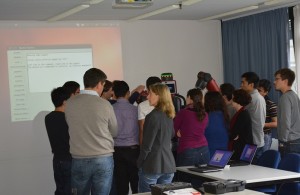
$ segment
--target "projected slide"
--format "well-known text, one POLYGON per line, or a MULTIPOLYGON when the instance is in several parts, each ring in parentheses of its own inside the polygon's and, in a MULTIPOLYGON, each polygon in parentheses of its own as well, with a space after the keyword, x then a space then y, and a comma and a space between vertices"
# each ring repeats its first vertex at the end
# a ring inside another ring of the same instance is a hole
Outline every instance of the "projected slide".
POLYGON ((123 79, 122 53, 120 30, 118 26, 80 27, 52 27, 19 27, 0 27, 0 70, 1 102, 0 100, 1 113, 5 114, 8 123, 13 122, 31 121, 42 111, 53 111, 54 107, 51 100, 50 92, 55 88, 61 86, 67 81, 73 80, 80 84, 81 89, 84 89, 83 80, 84 71, 92 67, 98 68, 105 72, 109 80, 123 79))
POLYGON ((35 96, 39 93, 47 92, 55 86, 59 86, 67 80, 76 80, 82 76, 86 70, 93 67, 92 54, 92 50, 91 46, 72 46, 42 46, 38 47, 30 46, 10 47, 8 51, 8 56, 9 76, 11 108, 11 113, 12 121, 28 120, 32 118, 31 113, 36 113, 31 111, 31 109, 43 109, 38 107, 36 102, 30 101, 36 98, 30 96, 35 96))

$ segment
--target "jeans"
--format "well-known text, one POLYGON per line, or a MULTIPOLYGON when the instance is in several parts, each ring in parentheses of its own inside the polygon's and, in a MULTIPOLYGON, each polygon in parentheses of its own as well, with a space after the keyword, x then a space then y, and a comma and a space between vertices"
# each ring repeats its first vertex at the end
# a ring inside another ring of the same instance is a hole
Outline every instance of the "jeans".
POLYGON ((298 140, 288 141, 290 142, 285 142, 279 141, 279 151, 281 155, 282 159, 286 154, 291 153, 296 153, 300 154, 300 139, 296 139, 298 140))
POLYGON ((270 133, 268 134, 264 134, 264 141, 265 145, 263 147, 263 152, 268 151, 266 150, 270 150, 272 142, 272 134, 270 133))
POLYGON ((164 184, 171 183, 174 176, 174 173, 155 173, 157 174, 144 173, 141 168, 139 171, 139 184, 138 189, 139 187, 139 193, 146 192, 150 192, 151 190, 150 186, 156 184, 164 184))
MULTIPOLYGON (((210 153, 207 145, 202 147, 194 148, 187 149, 182 152, 177 154, 176 165, 179 166, 193 166, 196 164, 206 164, 209 162, 210 158, 210 153)), ((180 173, 182 172, 179 172, 175 173, 175 180, 178 181, 190 183, 194 186, 198 186, 200 187, 203 182, 204 181, 200 181, 200 180, 190 176, 191 175, 180 173)))
POLYGON ((113 170, 114 166, 113 156, 102 156, 104 157, 86 158, 73 158, 72 163, 71 179, 72 191, 73 195, 89 195, 91 191, 91 195, 109 195, 112 183, 113 170))
POLYGON ((202 147, 187 149, 182 152, 177 154, 177 166, 192 166, 196 164, 206 164, 209 162, 210 156, 208 146, 204 146, 202 147))
POLYGON ((54 177, 56 186, 55 195, 70 195, 71 193, 71 165, 72 161, 70 160, 63 160, 53 159, 53 165, 54 177))

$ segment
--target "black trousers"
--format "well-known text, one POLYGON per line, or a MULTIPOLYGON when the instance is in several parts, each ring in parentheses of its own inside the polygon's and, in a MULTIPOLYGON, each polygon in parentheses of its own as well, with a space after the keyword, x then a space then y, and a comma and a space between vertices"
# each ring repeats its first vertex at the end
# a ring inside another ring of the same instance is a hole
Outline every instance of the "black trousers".
POLYGON ((114 179, 115 183, 116 191, 118 195, 128 195, 129 191, 129 183, 133 194, 138 192, 138 180, 139 182, 138 173, 138 169, 136 164, 139 154, 139 148, 138 144, 133 146, 119 147, 115 147, 114 158, 114 179))
POLYGON ((54 177, 56 185, 55 195, 70 195, 71 193, 71 167, 72 161, 70 160, 65 160, 55 159, 54 157, 53 162, 54 177))

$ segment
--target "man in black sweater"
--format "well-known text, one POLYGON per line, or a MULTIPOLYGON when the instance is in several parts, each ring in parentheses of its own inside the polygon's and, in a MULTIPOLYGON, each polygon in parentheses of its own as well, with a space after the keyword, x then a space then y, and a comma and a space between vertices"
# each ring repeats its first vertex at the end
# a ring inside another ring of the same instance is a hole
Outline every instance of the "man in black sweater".
POLYGON ((53 155, 54 155, 53 160, 54 180, 55 178, 56 188, 55 195, 71 195, 71 160, 72 158, 70 153, 68 126, 65 119, 65 112, 64 114, 66 100, 70 97, 69 92, 63 87, 59 87, 54 89, 51 93, 51 98, 53 103, 55 107, 55 110, 48 114, 45 118, 45 124, 53 155))

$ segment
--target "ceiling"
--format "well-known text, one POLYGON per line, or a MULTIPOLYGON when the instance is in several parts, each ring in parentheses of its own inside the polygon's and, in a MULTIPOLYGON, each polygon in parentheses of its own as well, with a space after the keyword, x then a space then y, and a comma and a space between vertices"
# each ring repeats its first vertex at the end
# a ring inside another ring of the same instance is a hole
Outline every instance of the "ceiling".
MULTIPOLYGON (((260 12, 284 6, 292 6, 300 3, 300 0, 272 0, 278 2, 278 3, 271 5, 265 5, 263 3, 271 0, 202 0, 202 1, 189 5, 183 5, 181 9, 174 9, 160 14, 145 18, 143 20, 200 20, 208 17, 255 5, 259 7, 251 12, 260 12)), ((82 4, 89 4, 90 1, 82 0, 0 0, 0 21, 47 21, 48 19, 82 4)), ((139 9, 116 9, 112 8, 112 5, 115 0, 105 0, 102 2, 94 4, 90 4, 89 8, 80 11, 59 20, 61 21, 110 20, 127 20, 146 13, 186 1, 187 0, 152 0, 153 4, 147 8, 139 9)), ((249 14, 249 11, 218 18, 219 19, 225 19, 229 17, 235 17, 238 15, 242 15, 249 14)))

